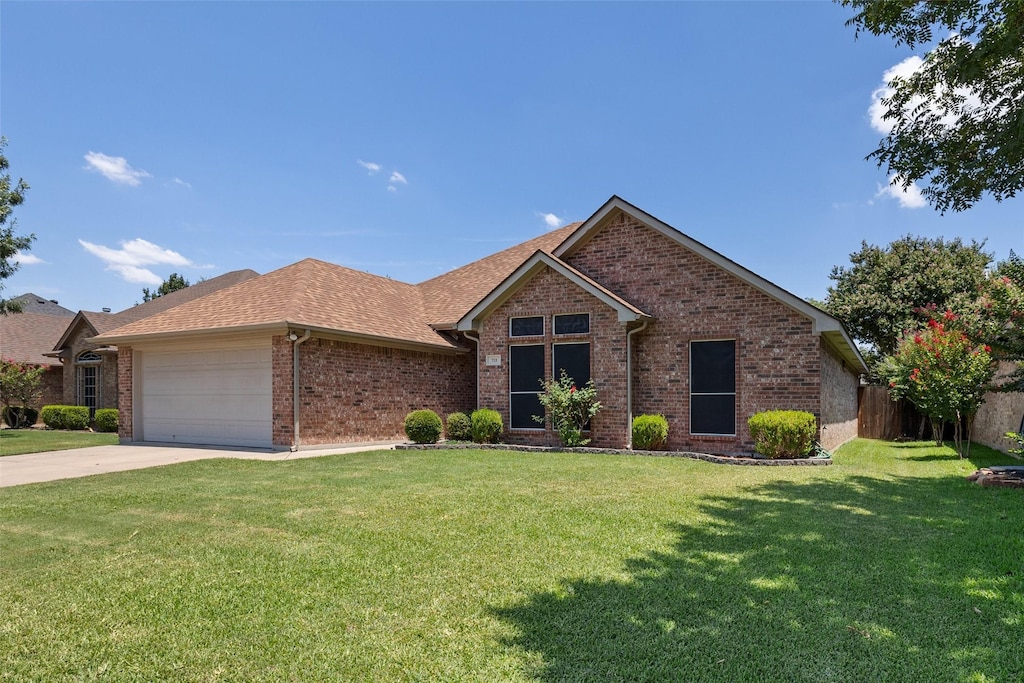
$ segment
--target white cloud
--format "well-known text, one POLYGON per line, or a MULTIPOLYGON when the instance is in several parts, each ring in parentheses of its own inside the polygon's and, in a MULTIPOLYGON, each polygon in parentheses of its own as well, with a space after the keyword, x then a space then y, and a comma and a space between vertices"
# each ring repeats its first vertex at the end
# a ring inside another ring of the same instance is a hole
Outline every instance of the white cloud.
POLYGON ((83 156, 87 163, 86 169, 98 172, 111 181, 132 186, 138 186, 144 178, 153 177, 149 173, 143 170, 133 168, 124 157, 114 157, 91 151, 83 156))
POLYGON ((398 171, 393 171, 389 179, 389 183, 394 184, 400 183, 408 185, 407 179, 398 171))
POLYGON ((88 251, 106 263, 106 269, 116 272, 127 282, 151 285, 160 285, 164 279, 142 266, 153 265, 164 265, 197 267, 190 260, 175 251, 164 248, 140 238, 121 242, 121 249, 113 249, 102 245, 98 245, 79 239, 79 243, 88 251))
MULTIPOLYGON (((924 62, 921 57, 911 56, 886 70, 883 75, 883 83, 872 92, 872 102, 868 111, 872 128, 883 135, 888 135, 894 127, 895 121, 882 118, 888 109, 881 100, 894 94, 894 89, 889 85, 894 78, 907 79, 922 67, 924 62)), ((961 108, 966 110, 977 109, 982 106, 980 98, 970 90, 965 88, 959 88, 954 91, 966 99, 961 108)), ((941 115, 940 121, 943 125, 952 126, 957 118, 956 113, 939 107, 932 103, 932 112, 941 115)), ((911 99, 905 110, 910 112, 924 104, 924 98, 918 96, 911 99)), ((940 97, 946 92, 942 89, 937 89, 934 97, 940 97)))
POLYGON ((395 193, 397 192, 397 188, 393 185, 389 185, 387 189, 388 189, 389 192, 395 193))
POLYGON ((382 169, 381 165, 376 163, 370 162, 365 162, 361 160, 358 160, 357 163, 368 171, 369 175, 374 175, 382 169))
POLYGON ((20 265, 32 265, 46 263, 42 259, 35 255, 18 251, 13 255, 12 260, 20 265))
POLYGON ((925 207, 927 203, 919 187, 916 183, 912 183, 906 188, 902 188, 902 180, 897 176, 892 176, 889 180, 889 184, 884 187, 880 185, 875 197, 885 197, 897 200, 902 208, 916 209, 925 207))
POLYGON ((552 213, 538 213, 544 220, 547 226, 552 229, 557 228, 565 224, 564 219, 552 213))
POLYGON ((175 176, 172 180, 173 183, 179 185, 188 189, 192 189, 192 185, 188 182, 181 179, 175 176))

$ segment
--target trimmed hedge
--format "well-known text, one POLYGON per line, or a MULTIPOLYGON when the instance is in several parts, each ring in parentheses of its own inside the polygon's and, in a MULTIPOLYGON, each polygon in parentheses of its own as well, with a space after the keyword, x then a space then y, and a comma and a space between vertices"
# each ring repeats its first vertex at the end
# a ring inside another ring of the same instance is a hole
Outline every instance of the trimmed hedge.
POLYGON ((757 452, 770 458, 781 458, 802 457, 809 454, 817 433, 816 419, 812 413, 801 411, 773 410, 755 414, 747 422, 757 452))
POLYGON ((114 432, 118 431, 118 422, 119 414, 117 409, 107 408, 96 410, 94 420, 96 430, 100 432, 114 432))
POLYGON ((655 450, 661 448, 667 440, 669 428, 667 420, 664 416, 660 415, 640 415, 634 418, 632 424, 632 445, 634 449, 645 450, 655 450))
POLYGON ((470 419, 464 412, 455 412, 448 415, 446 419, 446 438, 450 441, 472 441, 472 428, 470 419))
POLYGON ((84 430, 88 428, 89 420, 89 408, 84 406, 51 405, 43 407, 40 414, 44 424, 52 429, 75 430, 84 430))
POLYGON ((8 406, 3 409, 3 421, 10 427, 14 429, 30 427, 36 423, 40 412, 30 407, 16 406, 8 406))
POLYGON ((418 444, 436 443, 442 432, 442 422, 437 413, 432 410, 423 409, 410 412, 406 417, 404 423, 404 430, 409 439, 418 444))
POLYGON ((503 421, 501 415, 497 411, 485 408, 474 410, 470 417, 471 425, 471 433, 473 441, 479 443, 497 443, 500 436, 504 430, 503 421))

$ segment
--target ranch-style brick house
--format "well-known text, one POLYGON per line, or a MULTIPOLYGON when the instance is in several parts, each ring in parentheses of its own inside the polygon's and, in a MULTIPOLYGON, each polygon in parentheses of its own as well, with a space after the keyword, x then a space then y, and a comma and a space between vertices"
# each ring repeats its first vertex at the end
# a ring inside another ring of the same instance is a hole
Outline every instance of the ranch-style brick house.
POLYGON ((746 419, 764 409, 802 409, 817 415, 822 446, 831 450, 857 435, 857 392, 864 362, 838 320, 616 196, 584 222, 566 226, 414 286, 309 258, 100 334, 92 343, 117 348, 121 440, 285 448, 404 438, 402 421, 409 411, 427 407, 442 415, 489 406, 503 415, 506 443, 556 445, 557 434, 531 419, 542 412, 537 397, 542 379, 556 376, 563 367, 580 385, 593 378, 603 408, 589 426, 594 447, 629 446, 631 416, 657 412, 669 419, 669 449, 724 453, 752 451, 746 419))

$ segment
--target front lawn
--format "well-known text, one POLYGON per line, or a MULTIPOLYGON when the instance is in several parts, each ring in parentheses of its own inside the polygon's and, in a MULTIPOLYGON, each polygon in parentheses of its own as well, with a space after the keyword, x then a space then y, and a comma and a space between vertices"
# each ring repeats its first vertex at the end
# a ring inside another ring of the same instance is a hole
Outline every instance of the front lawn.
POLYGON ((831 467, 741 467, 670 458, 484 451, 377 452, 280 462, 219 460, 0 489, 0 680, 427 681, 1020 681, 1024 673, 1024 490, 985 489, 963 479, 980 464, 1014 463, 991 452, 963 462, 946 446, 856 441, 839 450, 831 467))
POLYGON ((114 433, 104 433, 84 431, 72 431, 41 429, 0 429, 0 456, 14 455, 80 448, 94 446, 118 444, 118 435, 114 433))

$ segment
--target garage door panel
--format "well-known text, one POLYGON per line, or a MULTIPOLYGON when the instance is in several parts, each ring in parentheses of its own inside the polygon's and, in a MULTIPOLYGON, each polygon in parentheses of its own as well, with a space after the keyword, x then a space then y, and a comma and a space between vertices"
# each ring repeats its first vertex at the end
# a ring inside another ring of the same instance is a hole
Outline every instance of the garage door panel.
POLYGON ((143 437, 146 441, 270 447, 272 439, 272 391, 271 350, 269 345, 259 348, 194 350, 183 352, 149 352, 143 354, 143 437))

